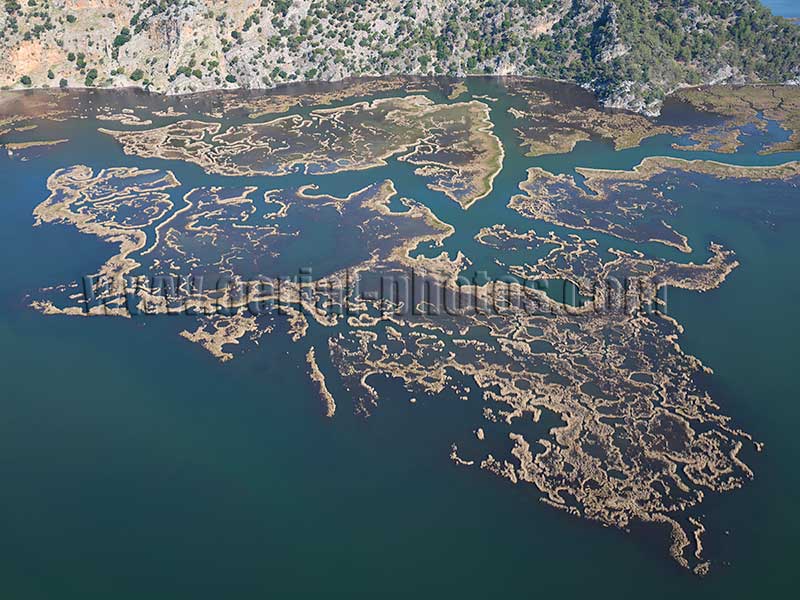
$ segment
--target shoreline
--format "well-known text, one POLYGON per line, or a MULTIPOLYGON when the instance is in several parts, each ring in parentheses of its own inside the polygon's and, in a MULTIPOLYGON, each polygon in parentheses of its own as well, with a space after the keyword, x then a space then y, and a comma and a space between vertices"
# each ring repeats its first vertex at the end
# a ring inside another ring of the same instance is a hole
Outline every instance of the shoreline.
POLYGON ((680 101, 679 94, 687 90, 721 87, 736 89, 752 87, 781 87, 794 88, 800 86, 800 79, 789 80, 780 82, 712 82, 680 85, 669 91, 659 105, 657 111, 635 109, 618 106, 606 106, 595 89, 571 80, 551 78, 532 75, 510 74, 468 74, 464 76, 432 75, 423 75, 409 74, 405 75, 389 74, 377 76, 368 75, 330 80, 313 79, 284 82, 268 87, 211 87, 201 90, 183 93, 172 93, 137 85, 111 86, 98 87, 94 86, 71 85, 63 88, 58 86, 28 87, 20 84, 0 89, 0 107, 3 105, 3 93, 38 92, 105 91, 134 92, 171 99, 184 99, 209 94, 227 93, 238 94, 254 94, 260 96, 274 96, 293 95, 295 91, 307 86, 331 87, 333 89, 341 89, 350 84, 355 85, 370 81, 388 81, 400 79, 409 83, 434 82, 438 81, 465 82, 471 79, 538 81, 574 86, 590 94, 603 111, 639 114, 651 119, 657 118, 661 114, 665 101, 672 100, 680 101))

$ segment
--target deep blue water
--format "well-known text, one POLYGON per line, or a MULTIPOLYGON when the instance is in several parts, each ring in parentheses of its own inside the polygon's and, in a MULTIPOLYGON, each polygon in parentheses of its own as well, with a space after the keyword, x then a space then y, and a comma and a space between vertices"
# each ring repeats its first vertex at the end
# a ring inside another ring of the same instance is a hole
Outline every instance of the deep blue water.
MULTIPOLYGON (((800 328, 795 314, 800 256, 796 242, 800 207, 798 190, 703 179, 701 187, 679 190, 686 207, 673 223, 697 249, 690 257, 651 243, 646 251, 676 260, 704 260, 707 241, 720 241, 736 251, 741 265, 720 288, 704 294, 670 291, 668 311, 687 327, 680 344, 714 369, 713 393, 725 412, 767 446, 752 462, 757 478, 740 491, 709 499, 706 505, 707 553, 717 560, 709 578, 696 578, 668 559, 664 530, 641 527, 628 534, 576 519, 537 503, 534 491, 449 462, 450 445, 482 423, 478 395, 466 403, 447 394, 410 404, 407 393, 391 380, 379 383, 383 403, 368 420, 355 416, 330 365, 320 360, 339 407, 333 420, 325 419, 302 357, 306 346, 293 344, 279 331, 225 365, 178 336, 186 317, 120 319, 47 318, 27 308, 28 293, 90 273, 109 254, 106 245, 63 226, 32 227, 32 209, 47 196, 45 180, 55 168, 81 163, 95 167, 137 165, 172 169, 187 188, 213 180, 191 164, 127 157, 89 121, 41 124, 29 138, 69 136, 70 142, 24 164, 0 155, 1 204, 0 373, 3 389, 0 413, 0 573, 6 599, 334 597, 441 598, 536 597, 785 597, 795 591, 800 489, 796 424, 800 418, 794 352, 800 328)), ((490 81, 471 81, 471 91, 500 97, 492 116, 506 149, 506 160, 494 193, 466 212, 412 177, 397 160, 375 171, 324 177, 324 192, 344 194, 387 176, 397 181, 399 193, 421 200, 458 229, 444 249, 465 251, 480 266, 491 266, 491 256, 471 238, 480 227, 501 221, 520 229, 562 230, 523 219, 504 206, 530 165, 570 173, 575 166, 629 168, 649 154, 707 157, 744 164, 777 164, 800 155, 758 156, 755 141, 732 156, 673 151, 670 138, 653 138, 637 149, 616 152, 604 141, 583 142, 568 156, 523 158, 504 111, 508 101, 490 81)), ((594 233, 602 243, 625 249, 634 245, 594 233)), ((312 326, 309 342, 323 347, 325 332, 312 326)), ((285 181, 300 184, 304 177, 292 175, 285 181)))

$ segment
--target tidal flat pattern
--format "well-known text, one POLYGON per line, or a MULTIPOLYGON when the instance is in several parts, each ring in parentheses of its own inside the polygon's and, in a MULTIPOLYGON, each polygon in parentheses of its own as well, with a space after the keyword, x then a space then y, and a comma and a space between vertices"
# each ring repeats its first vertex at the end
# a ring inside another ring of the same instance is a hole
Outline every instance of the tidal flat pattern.
MULTIPOLYGON (((712 240, 700 246, 673 224, 686 205, 685 193, 720 181, 770 187, 780 194, 797 198, 800 163, 777 156, 767 165, 725 163, 723 151, 700 157, 691 153, 715 129, 746 127, 739 115, 694 111, 692 120, 656 120, 582 105, 583 96, 565 98, 550 84, 517 79, 494 84, 493 95, 470 92, 473 83, 421 80, 403 86, 391 79, 383 96, 374 82, 351 97, 343 93, 298 94, 298 101, 218 97, 212 107, 162 100, 123 113, 101 108, 96 130, 125 150, 126 166, 73 164, 54 171, 46 182, 50 195, 33 210, 36 226, 65 225, 110 244, 109 258, 85 278, 56 283, 32 294, 29 305, 46 315, 154 318, 170 314, 191 315, 192 323, 179 334, 225 362, 284 331, 296 344, 306 344, 307 368, 321 399, 320 414, 334 417, 349 401, 366 417, 385 402, 375 382, 385 377, 401 382, 410 396, 436 397, 446 391, 482 402, 483 423, 475 423, 477 443, 452 446, 451 460, 533 488, 541 502, 580 517, 625 530, 636 522, 661 524, 672 558, 702 575, 715 558, 704 556, 702 508, 706 496, 739 488, 755 475, 746 458, 762 447, 709 390, 710 368, 681 348, 682 325, 666 312, 664 289, 706 292, 722 286, 739 265, 735 246, 712 240), (646 156, 622 169, 576 163, 570 172, 559 172, 537 158, 580 150, 580 144, 607 139, 616 150, 631 149, 656 136, 669 136, 672 156, 646 156), (579 299, 556 298, 538 283, 574 285, 579 299), (180 171, 187 165, 203 171, 203 186, 186 185, 180 171), (339 379, 351 398, 333 397, 325 383, 339 379), (310 328, 324 332, 327 348, 307 343, 310 328), (483 282, 468 276, 483 269, 495 274, 483 282), (517 187, 496 189, 501 178, 517 187)), ((714 89, 683 95, 700 108, 720 103, 714 89)), ((768 139, 763 146, 771 154, 793 142, 789 122, 783 142, 768 139)), ((747 118, 767 121, 781 116, 767 108, 747 118)))

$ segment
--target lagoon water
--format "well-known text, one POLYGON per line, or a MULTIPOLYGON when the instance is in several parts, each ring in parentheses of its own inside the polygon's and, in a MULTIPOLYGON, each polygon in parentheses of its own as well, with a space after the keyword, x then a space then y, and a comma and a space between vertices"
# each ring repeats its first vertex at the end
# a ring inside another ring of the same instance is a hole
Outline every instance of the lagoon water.
MULTIPOLYGON (((696 577, 669 559, 664 529, 640 526, 628 534, 569 516, 537 502, 535 491, 450 462, 450 444, 481 423, 481 400, 421 396, 414 405, 396 381, 380 381, 381 404, 368 419, 353 414, 346 392, 325 360, 320 363, 339 406, 334 420, 324 418, 317 391, 307 377, 304 348, 277 332, 225 365, 177 335, 188 317, 92 318, 45 317, 27 306, 40 288, 90 274, 110 254, 107 246, 66 226, 32 227, 32 209, 47 196, 46 179, 54 169, 80 163, 96 168, 131 165, 173 170, 184 186, 253 184, 262 189, 313 182, 337 196, 390 177, 401 194, 418 199, 457 229, 444 248, 465 251, 477 268, 493 269, 493 255, 472 240, 478 228, 495 223, 560 230, 521 218, 505 206, 530 165, 570 174, 576 166, 628 168, 653 155, 707 158, 739 164, 774 164, 800 159, 800 153, 758 156, 762 143, 787 136, 777 125, 751 134, 736 155, 673 151, 669 135, 650 138, 638 148, 617 152, 605 141, 582 142, 569 154, 530 158, 523 156, 506 109, 513 101, 493 79, 469 82, 470 93, 496 97, 491 116, 507 156, 492 193, 466 211, 424 186, 405 164, 394 161, 379 169, 313 178, 295 174, 280 178, 220 178, 183 162, 127 157, 94 119, 38 122, 37 130, 8 134, 7 140, 68 138, 27 163, 0 155, 1 204, 0 363, 3 391, 0 403, 0 573, 6 598, 335 598, 522 597, 780 597, 795 591, 800 492, 797 387, 794 348, 800 329, 796 315, 800 191, 775 186, 703 179, 700 186, 680 188, 684 208, 671 225, 688 236, 696 251, 690 256, 650 243, 647 252, 675 260, 706 260, 708 242, 717 241, 736 251, 740 265, 720 288, 701 294, 669 289, 668 312, 686 327, 680 345, 714 369, 710 390, 725 412, 766 447, 749 461, 756 477, 741 490, 708 499, 703 508, 708 535, 703 542, 714 564, 707 578, 696 577)), ((132 91, 76 94, 82 105, 111 103, 120 109, 148 102, 147 96, 132 91)), ((602 243, 629 250, 634 244, 596 234, 602 243)), ((665 115, 692 117, 686 106, 667 106, 665 115)), ((311 327, 310 343, 324 347, 325 332, 311 327)))

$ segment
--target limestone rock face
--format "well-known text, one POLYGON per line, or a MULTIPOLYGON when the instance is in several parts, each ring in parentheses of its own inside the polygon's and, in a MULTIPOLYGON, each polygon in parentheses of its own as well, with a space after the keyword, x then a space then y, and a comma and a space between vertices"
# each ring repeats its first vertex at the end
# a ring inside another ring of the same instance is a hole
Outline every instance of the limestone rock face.
POLYGON ((799 77, 800 27, 772 15, 755 0, 687 1, 677 10, 667 0, 548 0, 372 0, 331 2, 326 0, 128 0, 6 0, 0 15, 0 49, 6 59, 0 63, 0 88, 139 86, 172 95, 221 88, 268 88, 286 82, 400 74, 465 76, 469 74, 527 75, 576 81, 595 91, 607 105, 657 113, 664 94, 686 85, 724 81, 787 81, 799 77))

